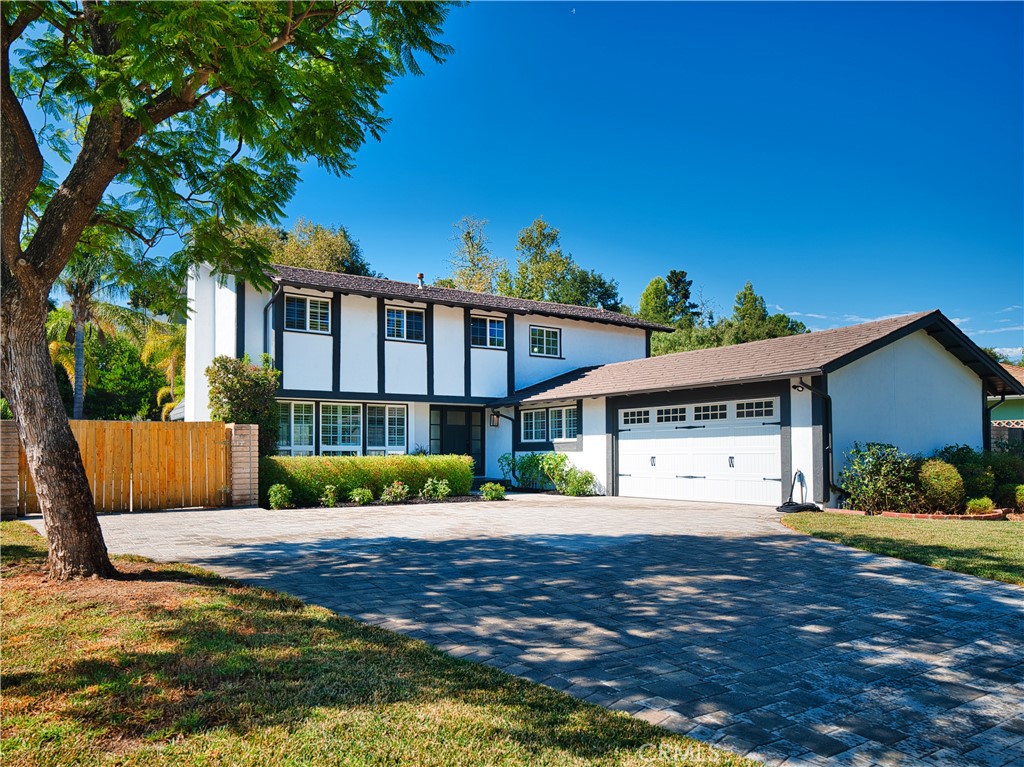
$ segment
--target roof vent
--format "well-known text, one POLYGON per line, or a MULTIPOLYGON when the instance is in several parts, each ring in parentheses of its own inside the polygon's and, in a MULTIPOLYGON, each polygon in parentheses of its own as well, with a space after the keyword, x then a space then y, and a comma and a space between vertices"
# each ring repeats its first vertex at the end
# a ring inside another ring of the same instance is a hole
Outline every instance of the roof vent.
POLYGON ((421 289, 424 287, 424 274, 422 273, 417 273, 418 288, 421 289))

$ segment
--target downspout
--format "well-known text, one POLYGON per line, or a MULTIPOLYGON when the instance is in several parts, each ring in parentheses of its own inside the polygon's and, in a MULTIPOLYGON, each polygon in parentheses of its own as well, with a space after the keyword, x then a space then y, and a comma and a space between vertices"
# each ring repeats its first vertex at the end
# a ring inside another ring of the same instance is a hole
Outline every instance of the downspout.
POLYGON ((824 423, 827 465, 827 482, 830 493, 842 494, 843 490, 833 483, 834 471, 834 456, 832 410, 832 398, 827 392, 817 388, 807 382, 801 377, 798 384, 792 387, 798 391, 805 389, 822 399, 824 404, 824 423))
POLYGON ((515 418, 500 412, 495 408, 491 408, 490 412, 490 416, 508 420, 513 424, 512 445, 511 455, 513 459, 509 470, 511 479, 517 487, 521 484, 516 474, 515 467, 515 435, 514 431, 515 423, 515 418))
POLYGON ((263 308, 264 342, 263 346, 264 350, 264 354, 269 354, 270 350, 270 341, 269 339, 270 325, 267 318, 267 313, 283 289, 281 285, 276 285, 269 300, 263 308))

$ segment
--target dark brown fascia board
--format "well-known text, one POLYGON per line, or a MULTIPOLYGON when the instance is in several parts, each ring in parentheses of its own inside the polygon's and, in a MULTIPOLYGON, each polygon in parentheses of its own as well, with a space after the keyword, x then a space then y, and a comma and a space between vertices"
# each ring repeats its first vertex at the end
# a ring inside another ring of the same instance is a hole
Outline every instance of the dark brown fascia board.
POLYGON ((822 375, 823 368, 807 368, 805 369, 734 379, 724 379, 682 386, 663 386, 625 391, 618 390, 589 394, 573 394, 555 397, 546 397, 538 399, 533 397, 521 398, 507 398, 490 403, 489 407, 509 407, 514 405, 541 404, 571 399, 594 399, 602 397, 615 397, 678 391, 689 391, 725 385, 741 385, 809 376, 822 375))
MULTIPOLYGON (((532 315, 600 324, 605 324, 639 330, 654 330, 662 332, 673 332, 677 329, 655 323, 633 324, 618 322, 613 319, 587 318, 533 310, 528 311, 496 307, 483 306, 477 303, 440 300, 436 298, 423 297, 419 299, 402 295, 391 295, 386 293, 311 284, 307 282, 275 278, 272 280, 278 285, 351 295, 411 302, 421 301, 427 303, 455 308, 466 308, 503 313, 509 313, 521 316, 532 315)), ((618 313, 608 311, 611 316, 618 313)))
MULTIPOLYGON (((937 332, 947 333, 957 340, 958 344, 948 345, 940 339, 935 339, 953 355, 952 348, 963 348, 968 350, 976 363, 987 369, 990 376, 1000 380, 1016 393, 1024 395, 1024 387, 983 351, 961 330, 937 309, 909 324, 901 327, 884 336, 827 363, 824 367, 825 373, 831 373, 884 347, 919 330, 926 330, 933 338, 937 332), (938 331, 933 330, 938 325, 938 331)), ((981 378, 989 393, 1003 393, 982 374, 969 365, 967 361, 959 360, 981 378)))

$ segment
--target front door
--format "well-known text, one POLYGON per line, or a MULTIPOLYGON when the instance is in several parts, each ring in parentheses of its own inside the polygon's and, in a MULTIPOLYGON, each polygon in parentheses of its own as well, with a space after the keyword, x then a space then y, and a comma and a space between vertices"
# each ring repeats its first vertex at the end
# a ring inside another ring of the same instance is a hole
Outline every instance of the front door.
POLYGON ((474 475, 481 476, 484 470, 483 429, 483 410, 478 408, 444 407, 432 407, 431 413, 432 437, 436 430, 440 432, 439 444, 432 444, 432 452, 444 454, 455 454, 468 455, 474 459, 474 475))

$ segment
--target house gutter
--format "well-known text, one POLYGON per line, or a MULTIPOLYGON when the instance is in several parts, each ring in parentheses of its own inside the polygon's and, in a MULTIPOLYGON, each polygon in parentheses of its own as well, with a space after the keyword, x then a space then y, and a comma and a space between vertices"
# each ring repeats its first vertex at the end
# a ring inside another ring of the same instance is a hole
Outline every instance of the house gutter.
MULTIPOLYGON (((793 385, 793 389, 800 391, 805 389, 823 400, 824 410, 825 449, 827 462, 827 482, 830 493, 842 494, 843 490, 833 483, 834 471, 834 454, 832 412, 832 398, 826 391, 819 389, 808 383, 800 376, 798 385, 793 385)), ((826 502, 830 499, 825 498, 826 502)))
POLYGON ((270 349, 269 332, 270 328, 267 316, 268 311, 282 291, 283 286, 278 284, 272 293, 270 298, 263 308, 264 340, 263 348, 264 354, 269 354, 270 349))

